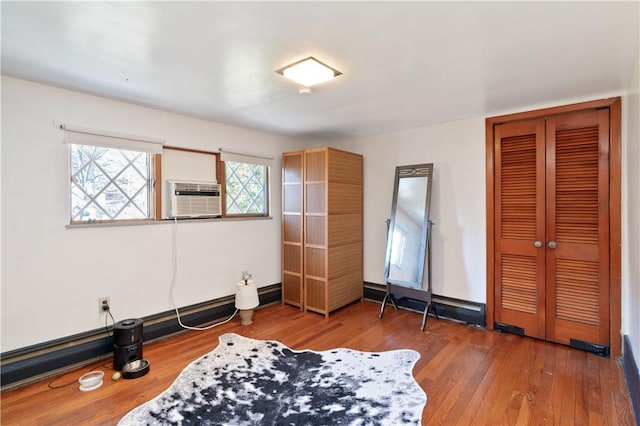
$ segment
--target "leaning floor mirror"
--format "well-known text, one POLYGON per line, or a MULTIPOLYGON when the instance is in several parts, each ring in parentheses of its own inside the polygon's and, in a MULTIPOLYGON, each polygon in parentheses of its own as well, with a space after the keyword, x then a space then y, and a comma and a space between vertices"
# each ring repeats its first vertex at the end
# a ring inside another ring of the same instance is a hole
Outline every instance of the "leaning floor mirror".
POLYGON ((396 167, 391 213, 388 223, 384 276, 386 284, 386 293, 383 300, 379 317, 382 318, 386 305, 390 300, 397 311, 396 297, 404 297, 426 303, 422 319, 421 330, 424 331, 428 314, 431 309, 436 316, 432 303, 431 270, 431 236, 430 205, 433 174, 433 163, 396 167))

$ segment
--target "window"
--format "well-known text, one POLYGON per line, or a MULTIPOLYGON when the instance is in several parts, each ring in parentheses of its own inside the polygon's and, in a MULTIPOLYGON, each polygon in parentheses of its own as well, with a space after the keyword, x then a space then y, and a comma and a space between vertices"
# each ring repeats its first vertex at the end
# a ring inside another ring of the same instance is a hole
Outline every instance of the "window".
POLYGON ((70 159, 70 223, 79 223, 128 220, 152 220, 154 212, 153 175, 154 154, 161 154, 164 141, 83 128, 66 125, 60 125, 64 132, 64 142, 69 145, 70 159))
POLYGON ((150 153, 87 145, 70 144, 71 162, 71 222, 78 222, 132 219, 149 219, 151 216, 150 153))
POLYGON ((226 215, 268 215, 268 169, 267 165, 230 161, 225 161, 225 168, 226 200, 226 215))
POLYGON ((224 172, 225 214, 229 216, 269 216, 269 171, 274 159, 253 154, 246 154, 228 151, 220 148, 220 159, 224 165, 223 168, 224 172))
MULTIPOLYGON (((220 149, 217 153, 186 148, 165 147, 163 140, 81 128, 67 125, 60 125, 64 132, 64 142, 69 145, 70 161, 70 224, 103 222, 159 220, 168 217, 168 202, 172 200, 171 194, 164 192, 167 180, 178 180, 198 182, 215 181, 222 183, 224 197, 223 216, 269 216, 269 172, 274 159, 258 155, 237 153, 220 149), (171 160, 165 165, 161 158, 165 148, 171 160)), ((199 217, 204 215, 192 214, 179 217, 199 217)), ((221 197, 211 197, 217 203, 221 197)))

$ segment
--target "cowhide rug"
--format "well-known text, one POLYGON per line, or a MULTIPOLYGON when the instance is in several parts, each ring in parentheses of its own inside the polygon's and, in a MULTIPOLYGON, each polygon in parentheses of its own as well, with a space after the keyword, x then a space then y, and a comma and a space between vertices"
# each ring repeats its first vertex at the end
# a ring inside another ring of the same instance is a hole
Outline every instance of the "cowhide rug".
POLYGON ((412 377, 412 370, 420 355, 414 350, 396 350, 376 353, 362 352, 346 349, 337 349, 320 352, 291 350, 279 342, 255 340, 231 333, 220 336, 220 343, 216 349, 187 366, 168 389, 152 400, 134 409, 121 419, 120 425, 164 424, 231 425, 387 425, 420 424, 423 409, 426 403, 426 394, 412 377))

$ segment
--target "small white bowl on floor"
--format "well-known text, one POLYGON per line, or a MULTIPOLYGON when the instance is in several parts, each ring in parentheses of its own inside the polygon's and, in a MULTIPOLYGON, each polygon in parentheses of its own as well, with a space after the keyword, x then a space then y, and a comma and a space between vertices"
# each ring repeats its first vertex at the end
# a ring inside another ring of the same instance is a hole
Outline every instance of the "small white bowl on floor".
POLYGON ((100 387, 103 383, 104 371, 92 371, 87 373, 80 377, 79 381, 80 385, 80 391, 91 391, 96 389, 100 387))

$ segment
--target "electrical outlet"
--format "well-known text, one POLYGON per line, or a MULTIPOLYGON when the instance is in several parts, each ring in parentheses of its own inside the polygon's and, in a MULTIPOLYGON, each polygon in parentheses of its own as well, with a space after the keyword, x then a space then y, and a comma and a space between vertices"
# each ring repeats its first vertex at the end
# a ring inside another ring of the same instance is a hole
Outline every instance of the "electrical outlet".
POLYGON ((108 312, 110 309, 110 298, 108 297, 102 297, 100 298, 99 299, 99 313, 108 312))

